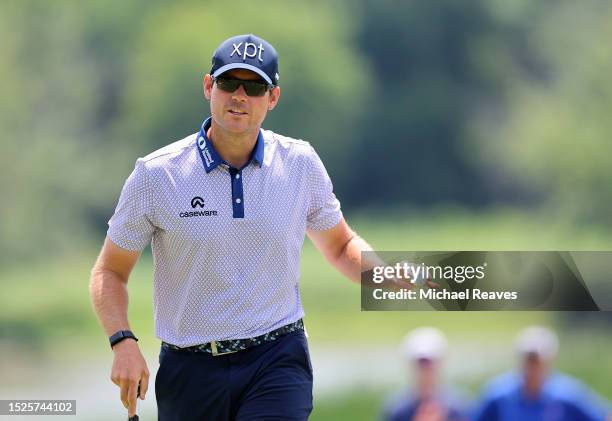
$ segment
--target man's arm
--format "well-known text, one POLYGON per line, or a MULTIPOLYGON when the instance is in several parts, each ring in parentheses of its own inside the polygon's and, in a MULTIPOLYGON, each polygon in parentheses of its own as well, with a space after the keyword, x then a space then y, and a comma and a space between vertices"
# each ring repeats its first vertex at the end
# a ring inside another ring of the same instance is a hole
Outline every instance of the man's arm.
POLYGON ((369 260, 362 262, 362 252, 367 251, 373 251, 372 247, 349 227, 344 218, 342 217, 339 223, 332 228, 324 231, 308 230, 307 235, 328 261, 345 276, 357 283, 361 283, 361 271, 371 269, 375 266, 385 266, 386 264, 372 252, 367 254, 369 260))
MULTIPOLYGON (((129 326, 127 314, 128 302, 128 295, 127 284, 129 276, 140 255, 140 252, 126 250, 117 246, 107 236, 100 254, 91 272, 90 289, 90 295, 95 312, 108 337, 119 330, 129 330, 129 326)), ((113 346, 114 358, 111 376, 111 380, 121 388, 121 399, 124 405, 128 410, 128 415, 133 416, 136 412, 136 403, 138 386, 140 385, 140 398, 144 399, 148 386, 149 372, 145 361, 136 342, 132 339, 126 339, 113 346)))
MULTIPOLYGON (((308 236, 317 248, 334 267, 351 280, 357 283, 361 283, 361 275, 362 271, 368 271, 377 266, 387 266, 387 263, 382 260, 374 251, 370 245, 350 228, 343 217, 337 225, 330 229, 321 231, 311 230, 307 230, 308 236), (363 255, 362 252, 371 252, 363 255)), ((411 280, 403 277, 395 277, 390 279, 394 288, 405 288, 410 289, 415 286, 411 280)), ((439 289, 441 287, 430 278, 423 281, 430 288, 439 289)))

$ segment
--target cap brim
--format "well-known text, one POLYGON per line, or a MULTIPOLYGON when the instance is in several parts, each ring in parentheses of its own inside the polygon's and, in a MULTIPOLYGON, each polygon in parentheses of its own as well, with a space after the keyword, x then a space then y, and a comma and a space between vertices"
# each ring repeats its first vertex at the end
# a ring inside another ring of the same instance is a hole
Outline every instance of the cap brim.
POLYGON ((429 351, 417 351, 417 352, 410 353, 409 358, 414 361, 425 360, 436 361, 442 358, 439 352, 429 351))
POLYGON ((524 348, 519 350, 519 353, 522 358, 526 358, 532 356, 536 356, 541 359, 550 360, 555 356, 554 352, 550 350, 538 348, 524 348))
POLYGON ((246 63, 233 63, 222 66, 211 75, 215 78, 224 73, 231 70, 236 69, 243 69, 252 71, 256 73, 264 79, 268 84, 273 85, 275 84, 271 80, 268 75, 259 68, 246 63))

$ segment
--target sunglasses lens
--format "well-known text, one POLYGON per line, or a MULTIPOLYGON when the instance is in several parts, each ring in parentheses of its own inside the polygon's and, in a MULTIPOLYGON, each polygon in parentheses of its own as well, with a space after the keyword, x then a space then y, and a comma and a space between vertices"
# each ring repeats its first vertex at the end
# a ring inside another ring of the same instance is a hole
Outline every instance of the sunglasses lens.
POLYGON ((218 87, 222 90, 229 93, 233 92, 238 89, 239 85, 239 81, 235 79, 217 78, 216 81, 218 87))
POLYGON ((265 94, 267 87, 265 84, 257 82, 245 82, 243 85, 248 96, 262 96, 265 94))
POLYGON ((248 96, 263 96, 268 88, 268 85, 262 82, 254 81, 247 81, 238 79, 230 78, 217 78, 216 81, 219 88, 224 91, 230 93, 236 91, 241 84, 243 86, 245 91, 248 96))

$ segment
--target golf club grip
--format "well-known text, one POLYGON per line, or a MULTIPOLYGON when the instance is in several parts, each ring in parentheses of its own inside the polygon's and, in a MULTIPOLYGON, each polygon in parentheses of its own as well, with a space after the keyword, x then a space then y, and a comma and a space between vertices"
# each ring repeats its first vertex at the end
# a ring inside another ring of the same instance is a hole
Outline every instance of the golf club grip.
POLYGON ((128 421, 139 421, 139 417, 138 415, 134 415, 134 416, 128 418, 128 421))

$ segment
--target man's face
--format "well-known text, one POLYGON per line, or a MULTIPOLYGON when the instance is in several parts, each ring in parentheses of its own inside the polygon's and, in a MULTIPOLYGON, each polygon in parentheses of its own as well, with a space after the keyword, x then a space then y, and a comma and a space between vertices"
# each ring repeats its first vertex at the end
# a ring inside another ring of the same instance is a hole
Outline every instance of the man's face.
POLYGON ((414 372, 416 380, 416 384, 419 394, 423 397, 429 396, 434 394, 437 386, 438 378, 438 367, 439 361, 428 358, 421 358, 414 361, 414 372))
MULTIPOLYGON (((234 92, 225 92, 219 88, 208 73, 204 78, 204 95, 210 102, 211 112, 214 123, 228 133, 236 135, 253 133, 259 129, 268 111, 273 109, 276 105, 280 96, 280 88, 276 87, 268 91, 262 96, 248 96, 245 91, 244 86, 240 85, 234 92)), ((236 69, 225 73, 221 76, 247 80, 262 80, 259 75, 251 71, 243 69, 236 69)))
POLYGON ((532 392, 539 392, 547 377, 549 372, 549 362, 536 354, 531 354, 531 353, 524 356, 523 361, 523 372, 527 389, 532 392))

